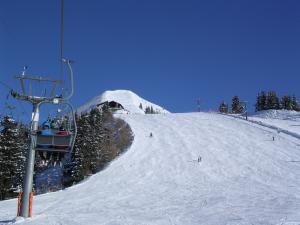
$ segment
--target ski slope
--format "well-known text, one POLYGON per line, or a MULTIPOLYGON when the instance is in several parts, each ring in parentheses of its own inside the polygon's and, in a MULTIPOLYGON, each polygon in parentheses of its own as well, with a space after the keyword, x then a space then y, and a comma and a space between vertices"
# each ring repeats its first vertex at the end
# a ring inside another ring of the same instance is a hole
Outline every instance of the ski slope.
POLYGON ((300 134, 300 114, 299 112, 283 110, 268 110, 268 111, 256 113, 250 116, 251 120, 258 121, 263 123, 267 125, 271 125, 276 127, 280 130, 287 130, 287 131, 295 133, 300 134))
MULTIPOLYGON (((255 124, 275 130, 278 134, 280 133, 284 133, 294 137, 300 139, 300 113, 295 111, 281 110, 268 110, 264 111, 252 113, 248 116, 248 121, 254 124, 255 124)), ((230 116, 244 120, 245 119, 245 115, 228 115, 230 116)))
POLYGON ((81 224, 96 225, 231 225, 300 225, 300 164, 294 161, 300 161, 300 140, 292 136, 282 133, 278 133, 274 130, 235 118, 213 113, 187 113, 183 114, 168 114, 146 115, 137 114, 117 115, 129 123, 135 135, 134 142, 128 151, 111 163, 109 167, 80 184, 63 191, 41 195, 34 198, 33 219, 19 219, 15 220, 17 200, 0 201, 0 224, 59 225, 77 225, 81 224), (277 135, 276 140, 272 141, 273 135, 277 135), (149 137, 150 132, 154 133, 153 137, 149 137), (196 161, 201 156, 201 162, 196 161))

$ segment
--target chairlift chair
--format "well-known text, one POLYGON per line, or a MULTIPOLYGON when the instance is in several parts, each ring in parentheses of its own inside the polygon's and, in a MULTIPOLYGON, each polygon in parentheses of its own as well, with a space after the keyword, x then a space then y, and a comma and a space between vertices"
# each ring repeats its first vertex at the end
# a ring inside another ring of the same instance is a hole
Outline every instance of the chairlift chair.
POLYGON ((21 93, 11 90, 11 95, 17 99, 31 102, 33 106, 33 111, 31 128, 31 142, 34 141, 33 150, 39 152, 42 159, 54 161, 50 159, 55 157, 55 161, 61 161, 65 155, 71 153, 75 142, 76 134, 76 122, 73 108, 68 101, 72 96, 74 91, 73 88, 73 71, 71 65, 72 61, 67 59, 62 59, 62 62, 66 64, 69 68, 70 90, 68 93, 56 93, 56 87, 65 83, 65 81, 44 77, 25 74, 27 67, 25 67, 21 75, 15 76, 20 81, 22 89, 21 93), (38 129, 39 111, 40 106, 45 104, 56 105, 61 108, 65 107, 64 112, 65 118, 54 118, 46 123, 43 123, 38 129), (26 88, 28 81, 31 88, 31 83, 37 82, 39 83, 44 82, 48 84, 52 83, 52 88, 47 96, 37 96, 29 89, 29 95, 26 88), (55 120, 60 123, 57 127, 51 124, 55 120), (70 109, 67 114, 66 108, 70 109), (67 96, 63 95, 67 94, 67 96))
POLYGON ((40 155, 43 160, 51 160, 51 158, 54 158, 54 161, 60 161, 64 158, 65 154, 71 153, 74 145, 76 134, 76 124, 74 112, 72 106, 68 103, 65 102, 60 105, 67 105, 71 109, 71 113, 65 114, 64 116, 49 118, 44 122, 42 124, 36 134, 37 135, 35 151, 38 151, 40 155))

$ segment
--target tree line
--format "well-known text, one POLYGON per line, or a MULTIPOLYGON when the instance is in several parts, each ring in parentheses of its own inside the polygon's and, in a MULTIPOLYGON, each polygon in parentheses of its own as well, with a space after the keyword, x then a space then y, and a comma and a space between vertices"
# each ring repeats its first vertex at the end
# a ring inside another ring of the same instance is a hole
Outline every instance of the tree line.
POLYGON ((238 96, 234 96, 232 99, 231 108, 231 112, 228 105, 225 101, 222 101, 219 107, 219 112, 224 113, 228 113, 230 112, 234 114, 239 114, 244 112, 245 110, 245 104, 242 102, 240 100, 238 96))
MULTIPOLYGON (((274 110, 282 110, 280 109, 289 110, 300 111, 300 107, 298 103, 298 101, 295 95, 285 95, 280 98, 275 91, 270 91, 268 92, 262 91, 260 92, 259 92, 256 98, 255 109, 256 112, 260 111, 273 109, 274 110)), ((240 114, 246 111, 246 103, 241 101, 239 97, 235 95, 232 99, 231 106, 231 110, 228 104, 224 101, 221 102, 219 106, 218 111, 222 113, 227 113, 240 114)))
POLYGON ((277 92, 272 91, 266 92, 262 91, 257 95, 255 107, 255 111, 259 111, 273 109, 278 110, 282 109, 289 110, 300 111, 300 107, 299 106, 298 101, 295 95, 285 95, 280 98, 276 93, 277 92))
POLYGON ((70 162, 65 164, 63 178, 63 183, 64 187, 70 186, 83 180, 85 177, 100 171, 114 159, 130 146, 133 140, 132 132, 130 126, 122 120, 114 117, 106 108, 99 110, 96 108, 87 113, 80 115, 82 116, 77 116, 77 136, 74 148, 70 162))
POLYGON ((145 110, 143 108, 143 106, 141 102, 139 106, 139 107, 141 110, 144 110, 145 113, 146 114, 156 114, 160 112, 158 112, 155 110, 154 110, 152 106, 147 106, 146 105, 145 110))

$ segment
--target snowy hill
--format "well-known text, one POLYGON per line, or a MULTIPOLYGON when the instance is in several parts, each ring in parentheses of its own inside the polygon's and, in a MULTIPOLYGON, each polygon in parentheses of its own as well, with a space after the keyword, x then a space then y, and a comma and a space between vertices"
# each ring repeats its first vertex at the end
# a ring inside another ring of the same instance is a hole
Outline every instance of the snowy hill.
MULTIPOLYGON (((19 224, 44 225, 50 224, 77 225, 81 224, 98 225, 232 225, 300 225, 300 143, 299 139, 284 133, 278 133, 273 129, 240 119, 212 113, 186 113, 188 114, 128 115, 118 115, 129 123, 135 135, 134 143, 129 150, 117 159, 105 170, 93 176, 85 182, 63 191, 41 195, 34 198, 33 212, 34 218, 25 220, 17 220, 19 224), (149 132, 153 132, 153 137, 149 137, 149 132), (276 141, 271 139, 276 134, 276 141)), ((10 224, 16 214, 17 200, 0 201, 0 221, 4 224, 10 224)))
POLYGON ((142 98, 137 95, 131 91, 127 90, 116 90, 114 91, 107 91, 100 95, 95 97, 86 104, 77 109, 77 112, 80 113, 84 112, 89 111, 93 108, 97 107, 102 103, 107 102, 111 102, 113 101, 118 103, 121 104, 124 109, 119 111, 121 113, 141 114, 145 114, 145 111, 146 107, 152 107, 155 112, 160 113, 169 113, 169 112, 161 107, 142 98), (139 107, 142 106, 142 109, 139 107))

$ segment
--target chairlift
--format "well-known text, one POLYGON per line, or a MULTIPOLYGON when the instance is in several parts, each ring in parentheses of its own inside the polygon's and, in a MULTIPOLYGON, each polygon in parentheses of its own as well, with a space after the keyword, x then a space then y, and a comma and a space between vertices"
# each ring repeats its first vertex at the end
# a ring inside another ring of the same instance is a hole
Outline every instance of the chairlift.
POLYGON ((74 111, 72 106, 68 101, 73 94, 73 73, 71 65, 72 60, 62 59, 63 62, 68 66, 69 70, 71 90, 66 97, 61 93, 55 93, 56 87, 59 84, 63 84, 65 80, 59 80, 38 76, 27 75, 25 69, 20 76, 15 77, 20 80, 22 90, 21 94, 14 91, 10 91, 12 96, 18 99, 28 101, 32 103, 34 107, 32 118, 31 133, 31 140, 35 140, 34 142, 33 149, 40 154, 42 160, 55 162, 60 161, 61 162, 65 155, 72 152, 76 136, 76 124, 74 111), (52 89, 49 96, 35 96, 30 90, 28 96, 25 86, 26 81, 31 83, 38 82, 52 83, 52 89), (49 117, 48 120, 38 126, 37 122, 39 121, 39 107, 46 104, 55 105, 60 109, 55 117, 49 117))
POLYGON ((36 132, 37 140, 36 144, 35 151, 38 151, 40 155, 42 160, 48 160, 61 161, 66 153, 71 153, 74 145, 76 134, 76 123, 75 118, 74 111, 72 107, 69 103, 63 102, 65 103, 61 103, 58 112, 60 113, 54 117, 48 117, 47 120, 42 123, 39 127, 38 131, 36 132), (68 107, 70 111, 65 111, 68 107), (61 110, 64 108, 64 111, 61 110))

